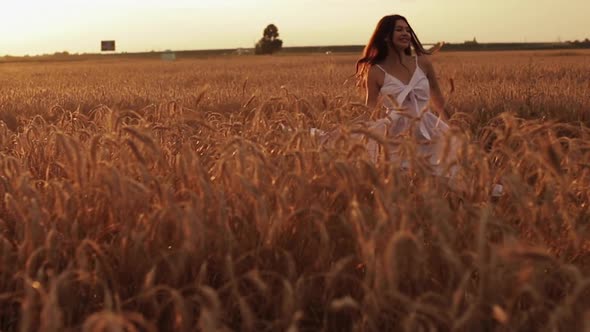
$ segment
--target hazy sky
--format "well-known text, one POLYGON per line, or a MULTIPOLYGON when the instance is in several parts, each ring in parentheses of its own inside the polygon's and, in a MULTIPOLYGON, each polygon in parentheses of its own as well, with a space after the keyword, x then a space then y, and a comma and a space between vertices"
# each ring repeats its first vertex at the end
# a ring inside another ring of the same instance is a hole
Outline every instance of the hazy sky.
POLYGON ((51 53, 66 50, 72 52, 99 52, 100 40, 112 39, 117 41, 117 51, 128 52, 171 49, 175 50, 250 47, 261 37, 263 28, 270 23, 276 24, 285 46, 330 45, 357 45, 366 43, 378 20, 385 15, 396 13, 405 15, 423 43, 439 41, 459 42, 476 37, 479 42, 561 41, 590 38, 590 0, 455 0, 106 0, 98 1, 72 0, 0 0, 0 55, 10 54, 15 55, 51 53))

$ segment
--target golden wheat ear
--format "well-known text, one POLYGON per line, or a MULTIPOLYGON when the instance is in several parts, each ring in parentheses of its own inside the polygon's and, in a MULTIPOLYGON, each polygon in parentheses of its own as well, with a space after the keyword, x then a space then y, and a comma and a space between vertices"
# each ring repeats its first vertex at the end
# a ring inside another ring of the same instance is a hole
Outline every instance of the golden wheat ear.
POLYGON ((434 54, 438 52, 444 45, 445 44, 444 41, 441 41, 429 48, 428 51, 429 52, 432 54, 434 54))

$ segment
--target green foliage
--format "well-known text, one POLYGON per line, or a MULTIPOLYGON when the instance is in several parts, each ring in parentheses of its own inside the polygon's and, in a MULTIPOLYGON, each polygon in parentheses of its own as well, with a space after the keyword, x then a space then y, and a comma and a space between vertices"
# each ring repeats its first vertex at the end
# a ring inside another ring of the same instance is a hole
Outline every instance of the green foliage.
POLYGON ((278 28, 274 24, 270 24, 263 30, 263 37, 256 43, 255 48, 255 54, 272 54, 282 49, 283 41, 277 37, 279 36, 278 28))

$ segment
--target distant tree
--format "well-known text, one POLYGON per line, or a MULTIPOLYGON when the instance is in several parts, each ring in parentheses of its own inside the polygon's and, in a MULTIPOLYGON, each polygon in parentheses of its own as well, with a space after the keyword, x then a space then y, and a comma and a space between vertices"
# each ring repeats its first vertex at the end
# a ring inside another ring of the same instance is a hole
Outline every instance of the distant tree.
POLYGON ((255 54, 272 54, 282 49, 283 41, 277 37, 279 36, 278 28, 274 24, 270 24, 263 30, 263 37, 256 43, 255 48, 255 54))

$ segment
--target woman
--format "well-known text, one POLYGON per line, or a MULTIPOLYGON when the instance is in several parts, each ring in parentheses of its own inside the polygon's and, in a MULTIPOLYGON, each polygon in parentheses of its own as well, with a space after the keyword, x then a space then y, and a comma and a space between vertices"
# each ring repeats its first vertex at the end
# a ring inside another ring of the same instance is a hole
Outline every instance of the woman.
MULTIPOLYGON (((433 104, 439 112, 444 112, 444 99, 440 90, 433 66, 428 57, 430 53, 426 51, 404 17, 399 15, 392 15, 381 18, 369 42, 365 47, 362 58, 357 61, 356 71, 358 78, 365 81, 366 93, 366 102, 368 106, 373 107, 377 106, 377 99, 382 87, 386 85, 388 77, 392 77, 395 83, 400 83, 404 86, 412 85, 420 89, 423 78, 427 79, 433 104), (416 56, 412 57, 412 45, 415 50, 416 56), (415 81, 411 81, 417 76, 415 81)), ((391 91, 388 90, 384 92, 396 95, 400 93, 399 89, 391 91)))
MULTIPOLYGON (((375 108, 378 104, 379 97, 383 98, 383 103, 387 110, 387 116, 383 119, 367 123, 368 129, 387 138, 391 138, 405 135, 415 139, 417 145, 416 154, 427 159, 434 174, 452 178, 458 170, 458 164, 456 164, 458 140, 449 134, 449 126, 443 121, 449 117, 445 109, 445 101, 439 86, 434 67, 428 56, 429 52, 425 50, 414 32, 405 18, 399 15, 384 16, 380 21, 356 65, 356 75, 365 88, 366 95, 365 102, 368 107, 375 108)), ((407 167, 409 162, 402 157, 398 148, 393 144, 387 148, 389 160, 398 160, 403 168, 407 167)), ((372 158, 376 161, 379 153, 376 140, 369 140, 367 147, 372 158)), ((503 186, 494 183, 490 194, 496 197, 503 195, 503 186)))
MULTIPOLYGON (((364 122, 365 134, 357 135, 358 139, 366 138, 365 143, 370 156, 373 161, 379 160, 381 146, 387 145, 384 151, 388 160, 399 162, 402 168, 408 168, 410 159, 417 157, 426 159, 433 174, 452 178, 458 170, 458 163, 456 163, 458 142, 456 138, 449 134, 449 126, 444 122, 448 117, 445 107, 445 102, 438 83, 434 67, 428 56, 429 52, 424 49, 418 38, 404 17, 399 15, 384 16, 380 21, 356 65, 356 75, 365 90, 365 102, 368 107, 375 108, 381 99, 387 111, 387 116, 378 120, 364 122), (417 142, 415 153, 402 152, 399 145, 392 139, 404 136, 417 142)), ((319 135, 322 142, 327 142, 335 133, 329 134, 313 128, 312 134, 319 135)), ((501 196, 504 188, 497 184, 492 187, 492 196, 501 196)))
MULTIPOLYGON (((366 91, 365 104, 371 108, 377 107, 380 96, 387 111, 387 116, 383 119, 367 123, 368 129, 378 134, 391 138, 406 134, 416 140, 418 154, 428 159, 435 174, 450 176, 455 172, 456 167, 446 168, 444 162, 452 162, 455 157, 455 142, 443 139, 450 127, 443 121, 448 117, 444 108, 445 102, 438 83, 434 67, 428 57, 429 52, 424 49, 418 38, 404 17, 398 14, 382 17, 356 65, 356 74, 366 91), (431 110, 429 106, 433 106, 436 116, 431 110), (412 47, 416 56, 413 56, 412 47)), ((379 153, 378 144, 369 140, 368 147, 370 156, 376 161, 379 153)), ((400 153, 393 147, 389 147, 389 160, 396 160, 400 153)), ((401 161, 402 166, 406 166, 408 161, 401 161)))

